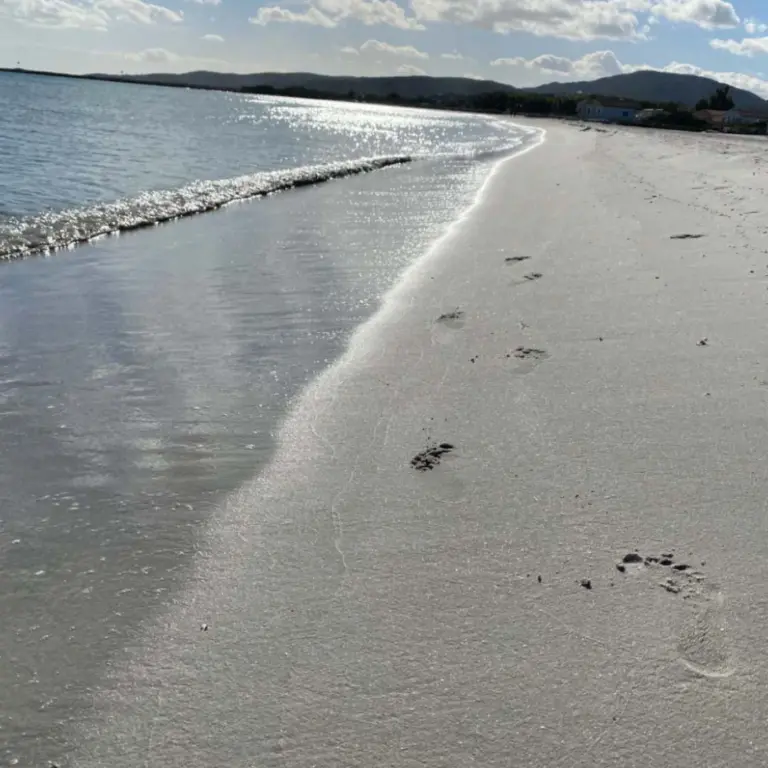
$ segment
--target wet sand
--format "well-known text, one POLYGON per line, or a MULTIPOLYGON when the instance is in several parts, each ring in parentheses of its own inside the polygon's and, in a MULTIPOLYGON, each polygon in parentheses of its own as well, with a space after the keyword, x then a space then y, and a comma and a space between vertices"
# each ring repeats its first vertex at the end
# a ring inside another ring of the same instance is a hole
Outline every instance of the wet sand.
POLYGON ((357 331, 344 358, 311 385, 284 426, 275 458, 258 479, 233 496, 217 517, 188 589, 125 662, 114 666, 114 688, 95 702, 100 713, 72 763, 81 766, 361 766, 588 766, 765 765, 768 748, 763 712, 768 670, 766 471, 768 360, 763 142, 636 131, 582 131, 576 126, 548 124, 545 144, 499 166, 473 207, 434 250, 410 269, 375 318, 357 331))

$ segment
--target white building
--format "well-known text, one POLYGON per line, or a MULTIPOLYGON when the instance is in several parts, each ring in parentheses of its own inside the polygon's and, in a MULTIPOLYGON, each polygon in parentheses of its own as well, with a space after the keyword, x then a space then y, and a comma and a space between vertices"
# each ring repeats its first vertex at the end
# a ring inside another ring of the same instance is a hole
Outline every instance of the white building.
POLYGON ((759 111, 747 109, 734 108, 725 112, 723 119, 726 126, 731 125, 751 125, 768 122, 768 112, 759 111))
POLYGON ((636 122, 647 122, 668 116, 670 114, 666 110, 658 108, 649 108, 638 111, 635 115, 636 122))
POLYGON ((627 100, 598 98, 589 98, 578 102, 577 107, 577 113, 580 119, 605 122, 633 122, 636 114, 642 107, 638 104, 627 100))

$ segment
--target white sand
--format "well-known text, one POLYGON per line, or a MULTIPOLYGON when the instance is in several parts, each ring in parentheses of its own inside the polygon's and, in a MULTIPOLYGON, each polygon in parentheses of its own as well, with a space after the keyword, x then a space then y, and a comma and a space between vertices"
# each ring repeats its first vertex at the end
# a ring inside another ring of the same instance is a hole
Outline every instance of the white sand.
POLYGON ((285 427, 283 450, 267 474, 224 509, 197 583, 126 667, 116 670, 117 694, 97 703, 106 716, 74 764, 86 766, 547 766, 764 766, 768 761, 768 513, 768 338, 765 141, 625 130, 601 132, 551 123, 545 145, 500 166, 477 205, 444 243, 409 273, 377 318, 357 335, 345 360, 316 382, 285 427), (432 471, 415 472, 409 461, 430 439, 456 446, 432 471), (615 569, 622 556, 633 551, 692 565, 695 575, 655 564, 615 569), (521 361, 512 354, 520 345, 545 351, 545 359, 521 361), (459 307, 465 313, 459 320, 434 322, 439 315, 459 307), (531 257, 518 265, 504 262, 516 255, 531 257), (669 239, 680 234, 702 234, 700 239, 669 239))

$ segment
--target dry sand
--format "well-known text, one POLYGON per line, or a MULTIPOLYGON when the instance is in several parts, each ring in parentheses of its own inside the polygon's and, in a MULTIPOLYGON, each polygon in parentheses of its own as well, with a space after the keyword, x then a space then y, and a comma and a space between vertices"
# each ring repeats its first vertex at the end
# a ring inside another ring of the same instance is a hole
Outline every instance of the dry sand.
POLYGON ((223 509, 189 594, 115 675, 116 691, 96 703, 105 715, 74 764, 122 766, 559 766, 763 766, 768 763, 768 587, 768 423, 768 258, 765 141, 613 129, 599 131, 552 123, 544 145, 499 166, 476 205, 435 250, 410 271, 377 317, 357 334, 345 359, 313 384, 285 426, 281 452, 267 472, 223 509))

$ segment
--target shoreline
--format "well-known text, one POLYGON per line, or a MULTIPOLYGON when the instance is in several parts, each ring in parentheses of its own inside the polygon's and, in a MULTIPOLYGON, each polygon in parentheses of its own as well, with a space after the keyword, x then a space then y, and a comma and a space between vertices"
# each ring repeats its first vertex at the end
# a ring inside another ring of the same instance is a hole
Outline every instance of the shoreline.
POLYGON ((764 764, 768 749, 760 714, 768 667, 761 639, 768 628, 768 607, 760 596, 768 570, 764 555, 765 352, 764 225, 754 224, 764 183, 756 173, 763 161, 744 142, 662 134, 598 133, 552 124, 544 145, 498 164, 471 208, 432 251, 404 274, 370 325, 359 328, 342 359, 312 383, 284 425, 276 457, 262 476, 233 496, 216 523, 196 579, 132 660, 116 670, 114 693, 99 702, 105 718, 75 764, 129 766, 148 755, 163 765, 251 764, 276 765, 507 765, 512 752, 525 766, 645 764, 649 742, 667 766, 682 762, 764 764), (411 460, 427 455, 432 467, 420 472, 411 460))
POLYGON ((466 159, 358 176, 310 194, 276 196, 253 208, 239 206, 137 237, 107 239, 65 259, 20 261, 9 271, 4 288, 7 328, 18 328, 19 359, 37 362, 13 366, 7 411, 27 411, 26 430, 7 440, 6 495, 20 500, 16 516, 7 517, 0 543, 10 584, 28 584, 25 595, 6 599, 10 621, 0 643, 11 654, 21 635, 31 640, 16 656, 19 665, 37 669, 38 684, 20 685, 6 697, 25 733, 11 724, 5 758, 66 764, 74 728, 52 719, 39 702, 51 698, 73 723, 91 710, 90 694, 107 686, 110 666, 141 641, 144 629, 171 609, 178 594, 193 585, 198 552, 214 510, 270 461, 279 427, 299 390, 343 353, 350 335, 377 310, 380 298, 470 203, 496 161, 466 159), (63 452, 71 459, 66 466, 47 459, 43 475, 35 470, 39 455, 56 457, 63 452), (44 386, 17 391, 12 385, 41 380, 44 386), (53 619, 62 612, 78 617, 75 625, 53 619), (47 352, 67 348, 66 362, 47 352))
MULTIPOLYGON (((212 534, 207 546, 200 552, 202 564, 188 580, 193 589, 207 580, 229 582, 234 575, 220 571, 217 561, 221 558, 221 551, 237 547, 242 526, 249 527, 248 514, 243 508, 254 494, 263 494, 265 482, 269 486, 269 476, 275 467, 280 474, 287 463, 289 473, 293 472, 293 459, 289 456, 303 439, 301 434, 317 399, 333 399, 334 379, 339 376, 354 376, 355 371, 365 365, 367 356, 375 353, 376 336, 385 336, 388 326, 397 320, 396 313, 407 305, 413 292, 426 285, 431 264, 440 260, 441 252, 450 247, 451 240, 458 235, 466 221, 476 215, 483 204, 496 175, 508 165, 518 162, 521 157, 540 148, 546 141, 547 130, 535 126, 513 123, 515 127, 527 132, 529 136, 513 152, 494 163, 472 201, 422 255, 404 269, 394 284, 381 298, 379 308, 352 333, 339 357, 321 371, 297 394, 281 422, 271 460, 255 478, 229 497, 222 505, 222 513, 208 524, 212 534)), ((156 649, 178 620, 167 616, 152 624, 143 641, 149 649, 156 649)), ((114 701, 115 691, 108 687, 101 692, 106 702, 114 701)), ((86 757, 84 762, 79 759, 73 764, 88 765, 86 757)), ((177 606, 184 603, 184 597, 176 600, 177 606)), ((340 558, 345 556, 334 543, 340 558)), ((208 621, 200 623, 209 631, 208 621)), ((130 677, 135 673, 123 667, 130 677)), ((108 759, 118 759, 116 754, 108 759)))

